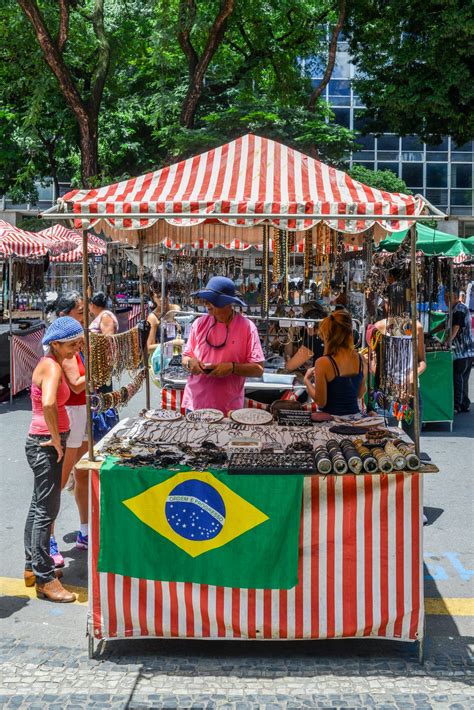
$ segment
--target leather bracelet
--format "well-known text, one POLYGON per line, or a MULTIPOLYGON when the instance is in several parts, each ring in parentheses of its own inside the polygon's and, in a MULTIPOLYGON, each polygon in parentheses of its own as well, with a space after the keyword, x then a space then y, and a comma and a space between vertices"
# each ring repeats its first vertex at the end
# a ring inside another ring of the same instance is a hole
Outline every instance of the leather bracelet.
POLYGON ((235 362, 232 362, 232 374, 237 374, 235 373, 235 369, 236 363, 235 362))

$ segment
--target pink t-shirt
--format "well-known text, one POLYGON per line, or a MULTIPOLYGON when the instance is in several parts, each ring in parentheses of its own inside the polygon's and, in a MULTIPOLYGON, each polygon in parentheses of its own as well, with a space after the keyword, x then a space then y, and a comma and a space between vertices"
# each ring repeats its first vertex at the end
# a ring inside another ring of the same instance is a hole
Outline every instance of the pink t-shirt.
MULTIPOLYGON (((235 313, 229 325, 227 341, 223 348, 214 348, 205 341, 208 333, 208 341, 213 344, 220 344, 225 341, 227 328, 223 323, 216 322, 213 316, 208 315, 198 318, 192 325, 190 335, 182 355, 193 357, 205 363, 218 364, 223 362, 248 363, 262 363, 265 359, 255 324, 240 314, 235 313)), ((234 374, 223 377, 216 377, 205 375, 190 375, 185 388, 182 405, 186 409, 215 408, 227 415, 229 411, 243 407, 245 377, 234 374)))

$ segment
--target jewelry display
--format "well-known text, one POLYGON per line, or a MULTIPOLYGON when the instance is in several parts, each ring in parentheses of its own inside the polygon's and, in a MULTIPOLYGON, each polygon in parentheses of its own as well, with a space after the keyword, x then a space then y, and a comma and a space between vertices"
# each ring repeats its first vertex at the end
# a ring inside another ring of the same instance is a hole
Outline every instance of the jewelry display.
POLYGON ((319 473, 326 475, 330 473, 332 469, 332 463, 327 451, 326 446, 321 445, 316 448, 315 453, 315 457, 316 467, 319 473))
POLYGON ((362 460, 357 451, 352 441, 348 439, 344 439, 340 441, 340 447, 343 454, 347 462, 348 468, 352 473, 359 474, 363 469, 363 464, 362 460))
POLYGON ((141 363, 141 353, 138 326, 130 330, 113 335, 90 333, 90 375, 92 385, 96 388, 110 383, 112 376, 116 376, 120 379, 121 375, 126 371, 131 372, 137 370, 141 363))
POLYGON ((406 459, 395 445, 391 441, 387 441, 385 445, 384 450, 386 454, 390 459, 393 465, 394 469, 399 470, 404 470, 407 465, 406 459))
POLYGON ((304 247, 304 272, 305 286, 307 287, 310 279, 312 275, 312 262, 313 240, 313 230, 311 229, 305 232, 304 247))
POLYGON ((117 409, 129 402, 142 386, 145 380, 145 369, 141 369, 131 382, 127 385, 111 392, 97 392, 91 396, 91 410, 96 413, 101 413, 111 409, 117 409))
POLYGON ((419 470, 420 466, 420 460, 416 454, 408 445, 403 442, 397 442, 396 445, 398 450, 405 458, 408 469, 413 470, 419 470))
POLYGON ((393 469, 393 465, 391 460, 382 448, 376 447, 372 450, 372 453, 376 458, 379 470, 385 473, 390 473, 393 469))
POLYGON ((281 253, 282 235, 282 231, 274 227, 273 234, 273 270, 272 279, 273 283, 278 283, 281 278, 281 253))
POLYGON ((348 469, 347 463, 345 458, 337 441, 333 439, 328 441, 326 445, 329 457, 330 457, 333 471, 338 474, 343 474, 347 473, 348 469))
POLYGON ((355 440, 353 443, 363 463, 364 470, 369 473, 373 473, 377 471, 378 465, 377 460, 372 454, 370 450, 363 444, 361 440, 355 440))

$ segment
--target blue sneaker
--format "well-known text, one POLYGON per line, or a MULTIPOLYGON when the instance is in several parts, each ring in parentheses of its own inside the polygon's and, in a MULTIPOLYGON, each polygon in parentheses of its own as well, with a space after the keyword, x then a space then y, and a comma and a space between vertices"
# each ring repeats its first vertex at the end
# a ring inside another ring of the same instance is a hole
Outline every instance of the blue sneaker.
POLYGON ((59 552, 57 543, 54 536, 50 536, 50 555, 53 559, 55 567, 56 568, 64 567, 64 559, 61 553, 59 552))
POLYGON ((82 549, 87 550, 88 548, 88 535, 83 536, 80 531, 77 533, 76 542, 76 548, 78 549, 82 549))

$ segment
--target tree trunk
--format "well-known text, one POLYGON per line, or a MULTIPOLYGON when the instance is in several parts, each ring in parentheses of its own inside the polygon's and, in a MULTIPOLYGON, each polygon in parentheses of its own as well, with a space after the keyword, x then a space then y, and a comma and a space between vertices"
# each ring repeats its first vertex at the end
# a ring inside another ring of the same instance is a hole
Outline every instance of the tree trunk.
POLYGON ((91 180, 99 174, 98 145, 98 125, 97 116, 93 116, 89 115, 86 121, 78 120, 80 137, 81 167, 81 178, 83 186, 87 187, 91 187, 91 180))
POLYGON ((178 39, 183 50, 188 58, 189 84, 187 93, 183 103, 180 118, 180 124, 186 128, 193 128, 196 111, 201 95, 205 76, 209 65, 215 53, 219 47, 224 37, 228 18, 233 13, 235 0, 221 0, 220 10, 209 32, 204 50, 199 58, 193 47, 190 38, 190 32, 189 28, 178 33, 178 39))
POLYGON ((308 103, 308 110, 313 111, 315 110, 316 103, 327 85, 332 75, 335 63, 337 51, 337 42, 344 23, 346 10, 346 0, 339 0, 339 13, 337 22, 333 30, 328 52, 328 61, 324 75, 319 85, 315 88, 310 97, 308 103))

